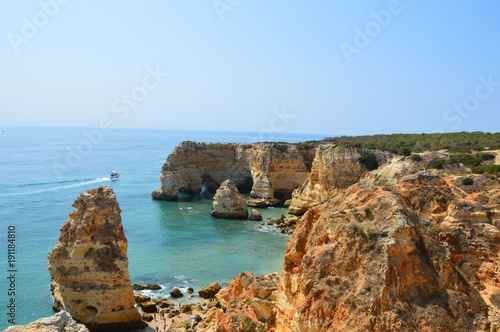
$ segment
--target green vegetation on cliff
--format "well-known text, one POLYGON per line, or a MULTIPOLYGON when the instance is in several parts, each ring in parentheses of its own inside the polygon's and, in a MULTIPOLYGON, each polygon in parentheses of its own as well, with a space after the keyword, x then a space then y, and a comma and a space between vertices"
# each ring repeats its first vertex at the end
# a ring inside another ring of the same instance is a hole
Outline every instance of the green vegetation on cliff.
POLYGON ((434 151, 446 149, 450 152, 457 152, 468 153, 472 151, 483 151, 486 146, 492 149, 500 149, 500 133, 468 132, 457 132, 455 133, 417 134, 400 134, 378 135, 354 136, 345 136, 326 138, 324 142, 329 142, 362 148, 381 150, 408 156, 413 152, 434 151))

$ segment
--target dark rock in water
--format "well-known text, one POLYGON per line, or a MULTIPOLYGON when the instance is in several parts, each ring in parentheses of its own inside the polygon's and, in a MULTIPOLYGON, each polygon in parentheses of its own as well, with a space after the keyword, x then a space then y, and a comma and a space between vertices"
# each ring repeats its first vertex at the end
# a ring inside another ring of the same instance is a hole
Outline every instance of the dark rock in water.
POLYGON ((194 290, 192 287, 189 287, 187 290, 188 293, 191 294, 195 291, 194 290))
POLYGON ((134 294, 135 302, 139 304, 140 303, 146 302, 151 300, 151 298, 147 296, 140 294, 134 294))
POLYGON ((151 290, 161 290, 161 286, 157 284, 147 284, 146 287, 146 289, 151 290))
POLYGON ((221 286, 216 282, 215 282, 208 285, 201 290, 200 289, 199 294, 202 298, 207 299, 214 297, 219 291, 221 288, 221 286))
POLYGON ((171 297, 174 298, 178 298, 183 296, 183 293, 177 288, 174 289, 174 290, 170 292, 171 297))
POLYGON ((148 285, 132 284, 133 290, 160 290, 161 288, 161 286, 156 284, 146 284, 148 285))
POLYGON ((249 220, 256 221, 261 221, 263 220, 262 216, 260 212, 254 209, 252 209, 249 218, 249 220))
POLYGON ((156 304, 152 301, 147 301, 145 302, 140 303, 137 305, 141 308, 143 312, 148 313, 155 313, 157 312, 157 308, 156 304))

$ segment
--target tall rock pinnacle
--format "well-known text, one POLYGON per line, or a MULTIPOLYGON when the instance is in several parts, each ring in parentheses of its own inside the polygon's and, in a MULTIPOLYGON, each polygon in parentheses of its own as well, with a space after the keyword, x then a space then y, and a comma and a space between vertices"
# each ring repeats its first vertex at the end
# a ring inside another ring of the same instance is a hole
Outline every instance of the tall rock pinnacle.
POLYGON ((128 270, 127 241, 123 231, 120 209, 113 190, 107 187, 101 187, 96 189, 91 189, 79 196, 73 204, 75 210, 71 212, 69 218, 61 229, 61 234, 55 247, 49 255, 49 270, 52 282, 51 287, 54 298, 54 309, 68 311, 75 319, 84 324, 92 331, 112 331, 146 326, 136 308, 128 270))

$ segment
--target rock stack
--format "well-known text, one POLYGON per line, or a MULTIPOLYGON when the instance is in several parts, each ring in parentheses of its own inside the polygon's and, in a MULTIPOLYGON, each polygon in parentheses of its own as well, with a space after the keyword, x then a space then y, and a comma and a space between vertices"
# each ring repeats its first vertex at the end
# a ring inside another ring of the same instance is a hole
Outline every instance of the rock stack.
POLYGON ((61 234, 55 247, 49 255, 49 270, 52 282, 51 287, 54 299, 54 309, 68 311, 75 319, 84 324, 92 331, 115 331, 146 326, 135 306, 135 301, 128 271, 127 240, 124 234, 120 214, 121 210, 112 189, 105 187, 91 189, 79 196, 73 205, 76 209, 70 213, 70 217, 61 229, 61 234))
POLYGON ((216 194, 215 194, 211 212, 212 216, 217 218, 234 219, 248 219, 248 213, 247 202, 245 198, 239 194, 238 190, 233 181, 229 180, 225 180, 217 190, 216 194))

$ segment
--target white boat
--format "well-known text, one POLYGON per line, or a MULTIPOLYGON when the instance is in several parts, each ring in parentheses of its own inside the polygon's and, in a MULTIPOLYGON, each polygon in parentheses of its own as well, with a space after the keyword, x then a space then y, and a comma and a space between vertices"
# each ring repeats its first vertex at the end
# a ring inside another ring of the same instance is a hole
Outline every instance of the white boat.
POLYGON ((109 175, 110 180, 115 180, 120 179, 120 174, 114 171, 111 171, 109 175))
POLYGON ((193 208, 191 207, 179 207, 179 210, 190 210, 193 208))

